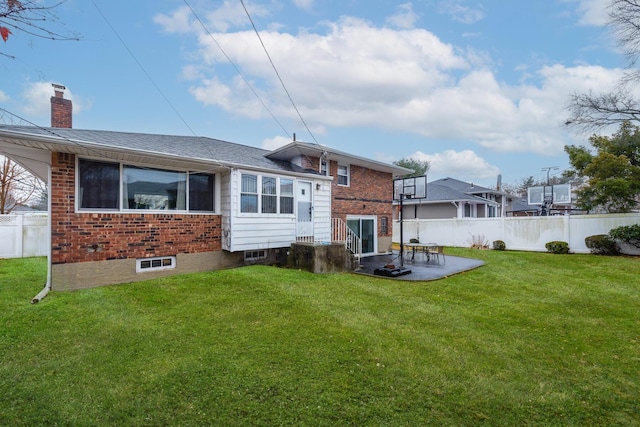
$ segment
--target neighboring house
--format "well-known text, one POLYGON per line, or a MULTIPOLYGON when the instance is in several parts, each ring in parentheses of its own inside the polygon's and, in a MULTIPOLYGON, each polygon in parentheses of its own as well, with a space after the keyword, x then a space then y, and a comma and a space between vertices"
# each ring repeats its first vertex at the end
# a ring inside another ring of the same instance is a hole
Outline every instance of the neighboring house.
POLYGON ((514 200, 509 211, 507 211, 507 216, 539 216, 541 213, 541 207, 536 205, 529 205, 526 197, 514 200))
POLYGON ((427 197, 423 199, 403 199, 403 219, 429 219, 452 218, 479 218, 505 216, 511 205, 512 201, 511 197, 505 193, 451 178, 443 178, 427 184, 427 197))
POLYGON ((0 125, 0 151, 48 183, 50 190, 51 252, 51 287, 57 291, 141 280, 164 275, 209 270, 241 265, 247 261, 283 259, 292 243, 302 241, 325 243, 343 239, 350 227, 361 239, 363 255, 388 251, 391 245, 392 189, 394 176, 410 172, 402 168, 350 155, 324 147, 295 141, 281 149, 270 151, 209 138, 71 129, 71 102, 63 98, 63 87, 55 86, 57 92, 52 99, 52 128, 0 125))

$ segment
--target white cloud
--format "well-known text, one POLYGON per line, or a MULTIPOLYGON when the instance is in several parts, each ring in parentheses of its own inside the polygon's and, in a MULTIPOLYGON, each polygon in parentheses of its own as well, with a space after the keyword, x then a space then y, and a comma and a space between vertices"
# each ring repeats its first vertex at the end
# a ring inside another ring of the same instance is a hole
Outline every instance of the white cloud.
POLYGON ((405 3, 398 6, 398 12, 394 15, 387 18, 386 21, 389 24, 399 28, 408 29, 414 28, 414 26, 419 17, 413 10, 413 6, 412 3, 405 3))
POLYGON ((262 148, 268 150, 274 150, 284 146, 292 142, 290 138, 279 136, 273 138, 269 138, 265 139, 262 143, 262 148))
MULTIPOLYGON (((51 105, 50 98, 55 95, 51 82, 35 82, 27 85, 22 94, 22 98, 27 102, 20 108, 23 113, 37 117, 48 117, 51 113, 51 105)), ((74 115, 91 107, 90 103, 84 101, 74 96, 72 92, 67 88, 64 92, 64 97, 73 101, 73 111, 74 115)))
MULTIPOLYGON (((570 94, 612 88, 623 71, 593 66, 575 66, 551 65, 528 73, 530 77, 523 83, 512 85, 499 81, 491 70, 491 60, 485 53, 458 49, 423 29, 400 29, 382 28, 360 19, 345 16, 336 22, 327 23, 324 32, 302 31, 295 35, 274 30, 260 33, 301 115, 312 129, 372 127, 397 132, 406 132, 441 141, 471 141, 486 150, 505 152, 529 152, 549 156, 561 154, 569 138, 563 124, 569 113, 565 110, 570 94)), ((226 62, 209 36, 201 36, 199 40, 198 60, 185 66, 184 76, 193 79, 191 94, 204 105, 218 107, 238 115, 254 118, 268 118, 269 114, 245 83, 226 62)), ((214 35, 231 59, 239 66, 277 119, 299 123, 297 113, 284 92, 252 30, 214 35)))
POLYGON ((611 1, 609 0, 579 0, 578 11, 580 17, 578 22, 582 25, 597 26, 603 26, 607 24, 608 18, 608 13, 607 9, 611 1))
MULTIPOLYGON (((250 25, 249 19, 241 3, 234 0, 226 0, 217 8, 209 11, 199 10, 185 6, 178 8, 169 14, 158 14, 153 18, 154 22, 162 27, 165 32, 170 33, 191 33, 202 34, 209 37, 202 25, 198 20, 202 21, 208 31, 215 31, 226 32, 233 28, 243 28, 250 25), (198 19, 193 15, 197 13, 198 19)), ((254 3, 248 3, 247 8, 252 18, 268 16, 269 12, 267 8, 261 5, 254 3)))
POLYGON ((8 102, 10 98, 9 97, 9 96, 4 93, 4 92, 0 90, 0 102, 8 102))
POLYGON ((430 182, 445 177, 454 177, 458 179, 469 181, 480 179, 484 181, 490 181, 496 179, 498 174, 500 173, 498 168, 490 164, 484 159, 478 156, 474 151, 468 150, 459 151, 451 150, 447 150, 434 154, 426 154, 419 151, 408 157, 418 160, 425 160, 429 162, 430 166, 428 173, 428 179, 430 182))
POLYGON ((308 10, 312 8, 314 4, 314 0, 293 0, 294 5, 299 8, 304 10, 308 10))
MULTIPOLYGON (((24 113, 38 117, 42 117, 50 115, 51 107, 50 99, 54 94, 53 88, 50 82, 36 82, 28 85, 23 92, 23 98, 27 101, 21 108, 24 113)), ((69 92, 65 90, 65 98, 72 99, 69 92)))
POLYGON ((460 22, 466 24, 471 24, 484 19, 484 12, 479 8, 474 8, 469 6, 465 6, 462 1, 442 0, 439 7, 441 13, 449 15, 454 21, 460 22))

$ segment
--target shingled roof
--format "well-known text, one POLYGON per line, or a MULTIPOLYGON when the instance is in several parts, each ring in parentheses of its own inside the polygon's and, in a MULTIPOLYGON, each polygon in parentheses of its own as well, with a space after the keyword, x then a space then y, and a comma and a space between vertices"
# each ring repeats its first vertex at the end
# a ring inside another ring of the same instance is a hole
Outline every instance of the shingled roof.
POLYGON ((182 136, 64 128, 51 128, 27 126, 0 125, 0 142, 5 141, 28 148, 44 149, 55 152, 65 152, 84 155, 98 155, 121 160, 126 159, 169 165, 173 162, 183 166, 192 162, 203 164, 211 164, 224 167, 248 167, 246 168, 316 174, 314 171, 303 169, 287 161, 267 158, 270 151, 249 146, 206 137, 192 136, 182 136))

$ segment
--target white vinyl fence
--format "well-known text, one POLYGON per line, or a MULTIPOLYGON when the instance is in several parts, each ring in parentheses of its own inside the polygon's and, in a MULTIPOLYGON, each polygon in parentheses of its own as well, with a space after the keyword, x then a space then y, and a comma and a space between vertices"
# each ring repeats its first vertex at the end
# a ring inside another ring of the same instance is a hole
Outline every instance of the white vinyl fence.
POLYGON ((31 214, 29 215, 0 215, 0 258, 16 258, 38 256, 47 256, 48 228, 48 223, 47 214, 31 214))
MULTIPOLYGON (((585 244, 585 238, 592 235, 607 234, 612 228, 640 223, 640 213, 625 214, 581 215, 522 217, 430 219, 426 220, 412 219, 403 221, 403 239, 405 244, 413 237, 424 243, 434 242, 440 245, 458 247, 470 247, 474 242, 483 241, 491 247, 492 242, 498 240, 504 241, 508 250, 546 251, 545 243, 552 241, 563 241, 568 243, 571 252, 580 253, 590 253, 585 244)), ((400 221, 393 221, 393 241, 400 242, 400 221)), ((634 248, 623 248, 624 252, 636 253, 634 248)))

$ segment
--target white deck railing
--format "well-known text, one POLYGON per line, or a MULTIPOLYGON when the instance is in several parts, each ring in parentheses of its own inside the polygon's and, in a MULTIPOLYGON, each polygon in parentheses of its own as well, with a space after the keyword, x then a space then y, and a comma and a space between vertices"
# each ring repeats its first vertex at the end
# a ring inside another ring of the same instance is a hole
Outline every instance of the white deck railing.
MULTIPOLYGON (((362 251, 362 245, 361 238, 356 235, 341 218, 331 218, 331 233, 330 240, 334 243, 342 243, 352 253, 358 257, 361 257, 362 251)), ((310 243, 326 243, 327 239, 316 235, 316 233, 310 233, 313 235, 299 235, 295 238, 297 242, 310 243)), ((309 227, 313 227, 313 224, 309 223, 308 226, 299 227, 299 230, 309 230, 309 227)))
POLYGON ((341 218, 332 218, 332 241, 337 242, 343 242, 348 250, 360 258, 362 254, 362 243, 361 238, 356 235, 341 218))

